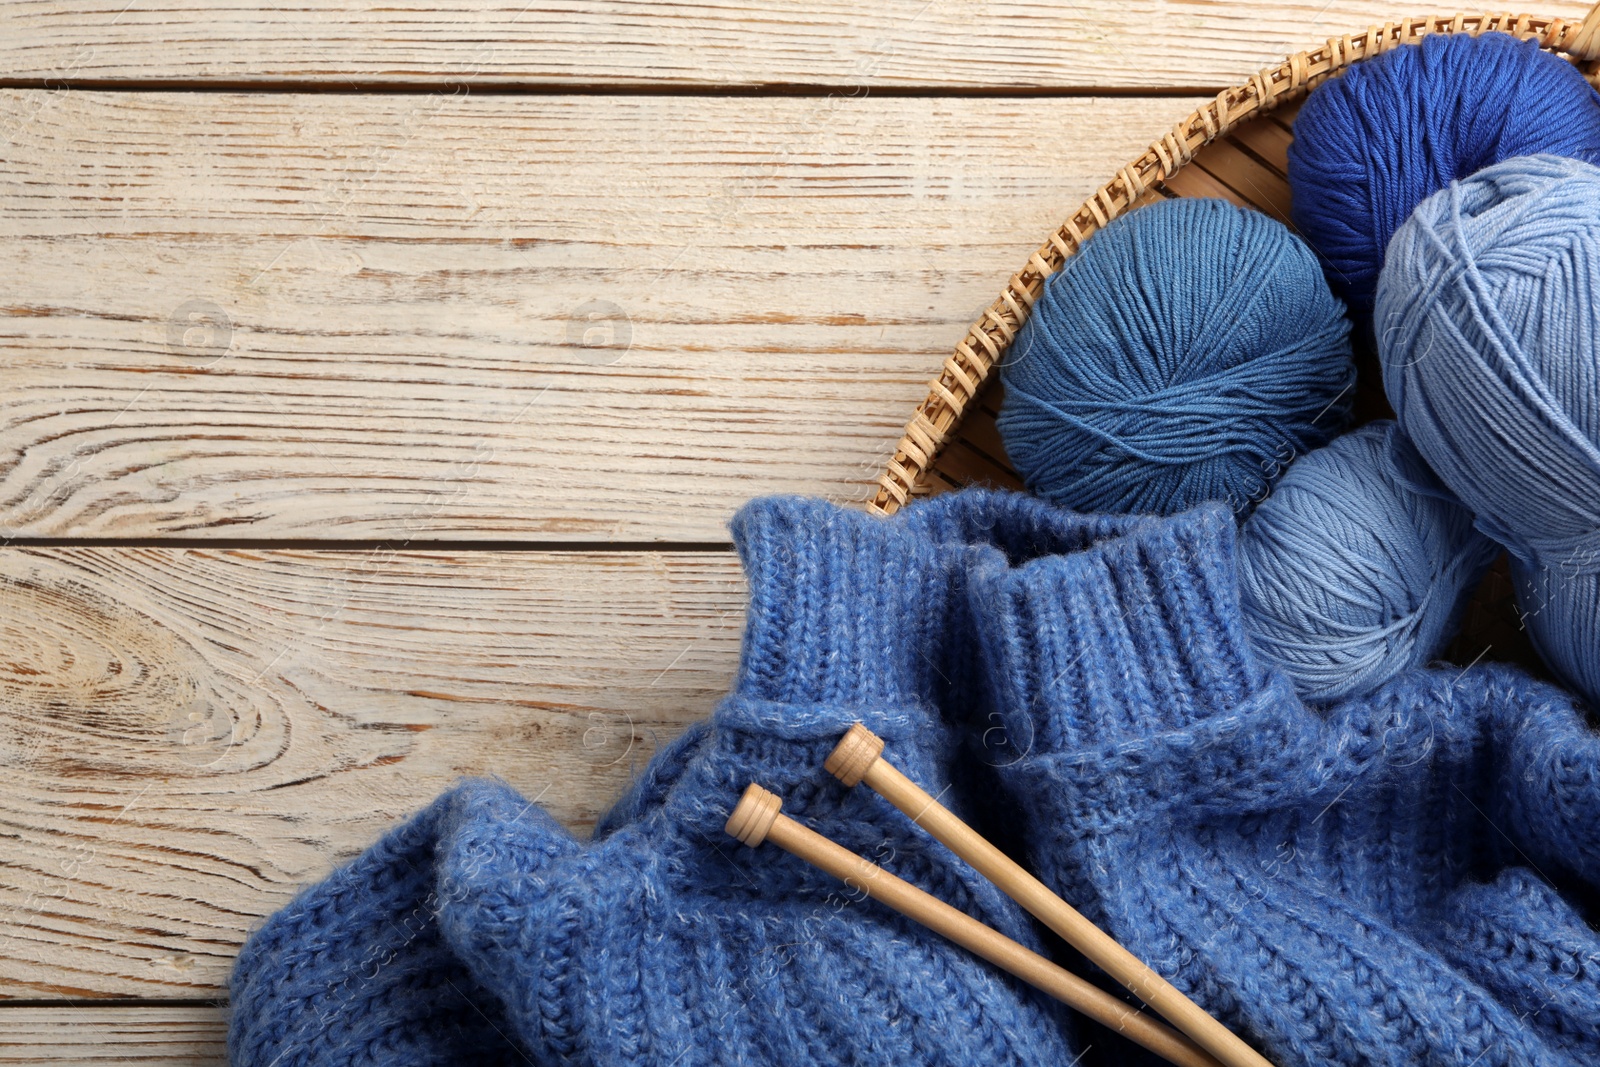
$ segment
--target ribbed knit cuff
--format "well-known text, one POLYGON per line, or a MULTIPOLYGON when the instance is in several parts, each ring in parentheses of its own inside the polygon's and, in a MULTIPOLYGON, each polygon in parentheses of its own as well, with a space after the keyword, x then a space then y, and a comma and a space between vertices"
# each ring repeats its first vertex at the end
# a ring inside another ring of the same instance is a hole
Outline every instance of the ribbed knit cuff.
POLYGON ((813 499, 778 497, 755 500, 740 510, 730 524, 750 590, 739 672, 732 696, 746 701, 859 709, 926 705, 948 674, 940 661, 950 651, 953 558, 907 516, 885 519, 813 499))
POLYGON ((1080 551, 1043 556, 1016 564, 989 550, 974 563, 970 590, 976 632, 984 647, 992 702, 1015 758, 1118 744, 1165 731, 1180 730, 1243 707, 1264 690, 1269 678, 1249 648, 1242 624, 1234 559, 1235 523, 1223 507, 1209 506, 1166 519, 1147 519, 1119 536, 1111 536, 1080 551))

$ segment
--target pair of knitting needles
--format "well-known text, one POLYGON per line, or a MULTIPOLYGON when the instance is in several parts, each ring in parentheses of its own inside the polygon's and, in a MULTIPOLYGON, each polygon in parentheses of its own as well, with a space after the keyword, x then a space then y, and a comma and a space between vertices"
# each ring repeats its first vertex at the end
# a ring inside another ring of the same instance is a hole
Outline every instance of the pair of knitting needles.
POLYGON ((1178 1028, 1178 1032, 1132 1009, 1129 1005, 935 897, 916 888, 781 813, 781 798, 752 782, 727 821, 725 831, 752 848, 767 840, 1007 971, 1179 1067, 1269 1067, 1273 1065, 1216 1020, 882 758, 884 742, 859 722, 848 732, 825 762, 825 768, 849 788, 865 783, 1178 1028))

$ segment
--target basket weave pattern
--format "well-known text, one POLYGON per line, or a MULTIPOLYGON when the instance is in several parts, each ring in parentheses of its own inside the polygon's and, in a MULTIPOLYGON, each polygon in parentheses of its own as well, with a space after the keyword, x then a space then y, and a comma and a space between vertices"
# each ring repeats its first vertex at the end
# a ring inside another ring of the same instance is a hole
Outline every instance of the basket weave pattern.
POLYGON ((1095 232, 1132 208, 1157 197, 1159 186, 1192 160, 1197 151, 1242 123, 1300 97, 1348 65, 1416 41, 1429 34, 1502 32, 1537 41, 1542 48, 1568 56, 1594 82, 1600 63, 1600 6, 1599 2, 1581 22, 1524 15, 1490 14, 1421 17, 1372 27, 1360 34, 1331 38, 1314 50, 1301 52, 1231 88, 1177 124, 1094 193, 1038 249, 955 347, 914 413, 869 502, 869 510, 890 515, 912 498, 1026 319, 1047 280, 1095 232))

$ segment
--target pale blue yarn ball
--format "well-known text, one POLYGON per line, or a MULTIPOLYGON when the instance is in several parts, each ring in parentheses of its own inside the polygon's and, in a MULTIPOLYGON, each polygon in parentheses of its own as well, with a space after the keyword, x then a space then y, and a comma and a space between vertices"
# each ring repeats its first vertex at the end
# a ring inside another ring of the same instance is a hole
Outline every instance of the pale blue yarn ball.
POLYGON ((1207 501, 1224 501, 1241 515, 1261 498, 1292 457, 1324 444, 1345 425, 1355 373, 1343 305, 1331 293, 1313 253, 1281 223, 1217 199, 1175 199, 1138 209, 1094 236, 1049 280, 1002 366, 1005 396, 998 422, 1006 451, 1031 491, 1078 511, 1171 514, 1207 501))
POLYGON ((1455 632, 1465 603, 1499 548, 1473 528, 1473 517, 1436 480, 1396 425, 1388 421, 1369 424, 1294 462, 1274 491, 1242 525, 1238 549, 1242 607, 1253 645, 1265 660, 1287 673, 1304 699, 1326 701, 1365 695, 1404 670, 1424 665, 1439 653, 1455 632))
POLYGON ((1600 168, 1573 159, 1541 155, 1506 160, 1445 188, 1421 204, 1390 245, 1377 292, 1376 312, 1385 389, 1404 429, 1445 484, 1476 514, 1478 527, 1510 550, 1525 623, 1546 663, 1569 684, 1600 703, 1600 168))

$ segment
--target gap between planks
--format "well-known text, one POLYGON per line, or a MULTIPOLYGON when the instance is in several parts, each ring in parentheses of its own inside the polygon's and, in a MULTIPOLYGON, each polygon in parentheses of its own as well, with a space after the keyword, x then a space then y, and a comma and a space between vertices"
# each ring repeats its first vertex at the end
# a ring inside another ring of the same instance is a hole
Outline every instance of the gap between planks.
MULTIPOLYGON (((1388 21, 1429 12, 1391 0, 1125 0, 1114 5, 1064 4, 1047 0, 809 0, 706 0, 689 8, 611 0, 546 0, 533 11, 520 0, 446 0, 385 7, 379 19, 365 0, 317 0, 286 7, 196 5, 179 0, 47 0, 31 3, 12 0, 0 54, 0 72, 43 84, 213 82, 237 85, 467 85, 475 91, 498 84, 639 89, 699 85, 730 91, 769 84, 933 88, 972 93, 1003 87, 1136 90, 1232 85, 1284 55, 1388 21)), ((1582 18, 1582 0, 1549 0, 1536 6, 1539 14, 1582 18)))
POLYGON ((1101 99, 1212 96, 1227 86, 1199 84, 1148 88, 1036 86, 955 88, 933 84, 876 86, 836 83, 770 83, 724 86, 711 83, 616 85, 552 82, 508 82, 456 87, 449 83, 423 81, 323 82, 290 80, 194 81, 107 79, 76 79, 68 85, 54 84, 48 78, 0 78, 0 90, 85 91, 128 93, 230 94, 247 93, 312 93, 322 96, 373 95, 407 96, 440 94, 442 88, 481 97, 528 96, 731 98, 777 97, 811 99, 838 97, 859 97, 939 99, 1101 99))

